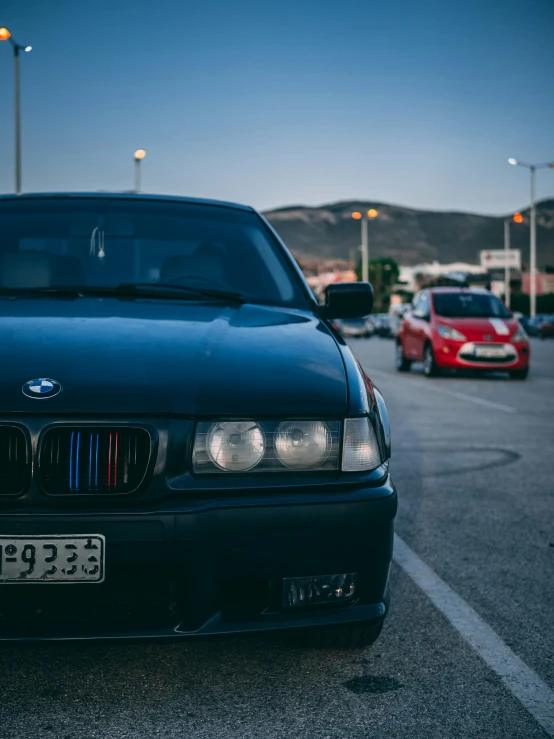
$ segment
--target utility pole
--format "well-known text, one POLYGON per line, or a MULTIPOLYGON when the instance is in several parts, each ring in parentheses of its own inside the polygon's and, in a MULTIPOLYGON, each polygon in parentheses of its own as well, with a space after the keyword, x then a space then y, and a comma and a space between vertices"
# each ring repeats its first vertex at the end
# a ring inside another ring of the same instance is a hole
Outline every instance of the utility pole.
POLYGON ((360 212, 356 211, 351 214, 353 219, 361 221, 361 242, 362 264, 362 281, 367 282, 369 281, 369 269, 368 246, 368 220, 374 220, 378 215, 378 211, 372 208, 368 210, 365 216, 360 212))
POLYGON ((13 38, 10 31, 4 27, 0 27, 0 41, 5 40, 9 41, 13 49, 14 55, 14 86, 15 138, 15 194, 20 195, 22 191, 22 179, 21 132, 21 116, 20 93, 20 51, 29 52, 33 49, 30 45, 24 46, 17 43, 13 38))
POLYGON ((510 249, 510 225, 511 219, 507 218, 504 222, 504 238, 505 260, 504 278, 505 282, 505 303, 507 308, 510 309, 510 269, 508 265, 508 253, 510 249))

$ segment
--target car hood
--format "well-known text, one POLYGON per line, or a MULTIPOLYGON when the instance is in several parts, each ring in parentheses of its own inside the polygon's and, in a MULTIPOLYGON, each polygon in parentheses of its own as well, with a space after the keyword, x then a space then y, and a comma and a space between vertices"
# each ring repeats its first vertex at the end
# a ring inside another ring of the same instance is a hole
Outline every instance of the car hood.
POLYGON ((487 341, 508 342, 519 326, 518 321, 512 317, 504 319, 494 318, 451 318, 436 316, 437 322, 454 328, 462 333, 468 341, 487 341))
POLYGON ((2 372, 0 407, 4 412, 57 413, 177 414, 201 416, 234 415, 242 416, 303 415, 311 416, 344 415, 347 402, 347 388, 344 365, 338 345, 326 327, 310 313, 255 305, 226 306, 221 304, 174 301, 84 298, 75 300, 25 299, 0 302, 0 337, 2 372), (64 390, 54 398, 30 399, 21 393, 24 382, 38 378, 57 379, 64 390))

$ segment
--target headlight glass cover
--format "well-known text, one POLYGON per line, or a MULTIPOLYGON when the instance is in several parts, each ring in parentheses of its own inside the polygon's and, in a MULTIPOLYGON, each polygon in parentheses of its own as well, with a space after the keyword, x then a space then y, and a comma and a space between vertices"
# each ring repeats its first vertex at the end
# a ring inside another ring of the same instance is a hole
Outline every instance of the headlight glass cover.
POLYGON ((374 385, 374 393, 377 405, 383 435, 384 455, 385 459, 389 459, 391 455, 391 435, 389 418, 387 409, 384 398, 378 389, 374 385))
POLYGON ((453 327, 442 324, 438 324, 437 327, 438 333, 444 338, 456 341, 465 341, 466 337, 462 333, 458 331, 453 327))
POLYGON ((289 421, 279 425, 274 436, 274 446, 277 457, 286 467, 296 469, 309 469, 320 466, 330 451, 332 443, 332 437, 326 424, 320 421, 289 421))
POLYGON ((193 455, 193 472, 198 473, 222 473, 316 471, 338 470, 340 450, 340 421, 308 420, 264 421, 243 420, 238 421, 210 421, 197 423, 193 455))
POLYGON ((342 471, 365 471, 377 468, 381 463, 381 454, 375 432, 368 417, 345 419, 343 448, 342 471))
POLYGON ((519 326, 519 327, 516 331, 511 338, 511 342, 515 342, 513 343, 525 341, 529 338, 528 337, 523 327, 519 326))
POLYGON ((256 422, 240 422, 221 422, 213 424, 208 432, 206 440, 206 451, 212 463, 223 471, 246 471, 256 466, 264 455, 265 443, 263 432, 256 422))

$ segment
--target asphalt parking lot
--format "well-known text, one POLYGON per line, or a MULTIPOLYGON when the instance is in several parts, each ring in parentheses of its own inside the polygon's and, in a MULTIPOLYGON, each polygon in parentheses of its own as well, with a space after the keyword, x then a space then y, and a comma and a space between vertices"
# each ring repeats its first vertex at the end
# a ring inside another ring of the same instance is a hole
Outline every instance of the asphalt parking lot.
POLYGON ((548 728, 554 685, 554 341, 533 341, 532 369, 527 382, 510 381, 505 375, 425 378, 417 365, 410 374, 400 375, 393 370, 393 341, 376 339, 353 341, 352 348, 387 400, 393 431, 393 470, 401 501, 397 525, 401 553, 416 554, 415 561, 400 556, 392 571, 392 611, 379 641, 371 648, 354 652, 306 650, 278 637, 214 639, 167 645, 10 645, 0 648, 0 738, 85 739, 92 737, 296 737, 368 739, 474 737, 510 739, 554 736, 548 728), (409 569, 414 562, 423 564, 423 582, 409 569), (501 674, 512 669, 515 674, 501 679, 501 674))

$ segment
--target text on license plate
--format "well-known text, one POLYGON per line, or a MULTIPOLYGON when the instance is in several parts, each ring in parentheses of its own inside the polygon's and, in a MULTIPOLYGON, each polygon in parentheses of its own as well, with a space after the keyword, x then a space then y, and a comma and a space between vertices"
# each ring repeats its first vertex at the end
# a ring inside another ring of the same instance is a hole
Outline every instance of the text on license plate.
POLYGON ((0 536, 0 583, 45 582, 103 582, 105 574, 105 539, 103 535, 49 536, 0 536))
POLYGON ((506 356, 506 350, 502 347, 476 347, 474 350, 475 356, 479 357, 502 358, 506 356))

